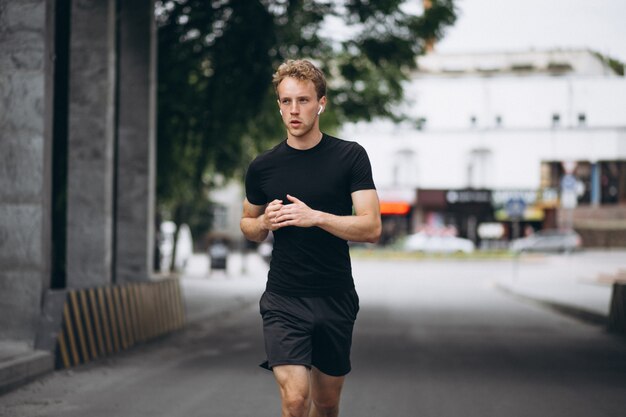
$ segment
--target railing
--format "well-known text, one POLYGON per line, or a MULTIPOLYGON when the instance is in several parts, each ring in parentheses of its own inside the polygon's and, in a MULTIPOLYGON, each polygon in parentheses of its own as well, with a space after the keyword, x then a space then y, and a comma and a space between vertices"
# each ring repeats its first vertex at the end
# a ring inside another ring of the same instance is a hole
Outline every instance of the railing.
POLYGON ((62 326, 57 338, 56 359, 57 368, 67 368, 81 364, 125 350, 138 343, 142 343, 182 328, 185 323, 184 309, 178 279, 169 279, 157 282, 132 283, 107 287, 68 290, 63 311, 62 326))

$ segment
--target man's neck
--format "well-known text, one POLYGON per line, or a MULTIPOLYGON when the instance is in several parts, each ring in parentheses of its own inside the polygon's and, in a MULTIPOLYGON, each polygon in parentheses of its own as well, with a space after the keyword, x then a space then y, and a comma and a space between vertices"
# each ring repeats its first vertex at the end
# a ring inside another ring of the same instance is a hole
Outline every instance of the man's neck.
POLYGON ((291 147, 300 150, 305 150, 310 149, 314 147, 319 144, 323 136, 322 132, 319 129, 311 132, 304 136, 296 136, 288 135, 287 144, 291 147))

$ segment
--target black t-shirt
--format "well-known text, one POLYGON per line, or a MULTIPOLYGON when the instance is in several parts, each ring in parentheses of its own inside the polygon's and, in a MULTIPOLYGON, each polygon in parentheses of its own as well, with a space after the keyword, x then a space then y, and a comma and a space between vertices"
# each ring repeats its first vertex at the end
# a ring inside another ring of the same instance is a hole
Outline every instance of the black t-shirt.
MULTIPOLYGON (((255 205, 264 205, 276 199, 282 200, 284 204, 290 204, 285 195, 289 194, 299 199, 313 209, 341 216, 352 215, 351 193, 360 190, 375 189, 369 159, 363 147, 356 143, 335 138, 324 134, 321 141, 313 148, 306 150, 298 150, 289 146, 285 140, 272 149, 261 154, 250 164, 245 181, 247 201, 255 205)), ((289 226, 274 231, 274 246, 266 290, 284 295, 305 297, 326 296, 354 288, 347 242, 317 227, 308 228, 289 226)))

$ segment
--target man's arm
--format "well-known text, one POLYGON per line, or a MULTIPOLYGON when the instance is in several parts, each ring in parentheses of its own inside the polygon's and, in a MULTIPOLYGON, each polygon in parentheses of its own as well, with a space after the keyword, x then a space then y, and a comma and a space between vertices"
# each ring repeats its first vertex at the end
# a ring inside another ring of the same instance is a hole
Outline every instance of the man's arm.
POLYGON ((283 205, 281 200, 275 200, 266 205, 256 205, 252 204, 245 198, 243 205, 243 211, 242 218, 240 222, 240 227, 245 237, 249 240, 257 242, 261 242, 265 240, 270 230, 277 230, 276 226, 272 224, 270 219, 275 217, 277 213, 283 205))
POLYGON ((355 214, 348 216, 339 216, 311 209, 305 203, 290 195, 286 196, 293 204, 281 206, 276 216, 269 219, 270 223, 276 228, 288 226, 309 227, 316 226, 342 239, 357 242, 377 242, 380 236, 382 228, 381 224, 379 200, 375 190, 359 190, 351 194, 355 214))

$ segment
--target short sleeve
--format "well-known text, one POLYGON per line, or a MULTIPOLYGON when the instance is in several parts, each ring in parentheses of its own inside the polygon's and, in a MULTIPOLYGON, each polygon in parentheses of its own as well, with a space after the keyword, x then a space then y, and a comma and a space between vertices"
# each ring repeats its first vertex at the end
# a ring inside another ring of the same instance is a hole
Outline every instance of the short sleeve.
POLYGON ((246 173, 245 180, 245 185, 246 197, 249 202, 254 205, 265 205, 267 202, 267 198, 263 192, 261 188, 260 180, 260 176, 258 171, 257 166, 253 161, 250 165, 246 173))
POLYGON ((355 144, 353 151, 355 153, 350 174, 350 193, 361 190, 376 189, 373 179, 370 161, 366 152, 362 146, 355 144))

